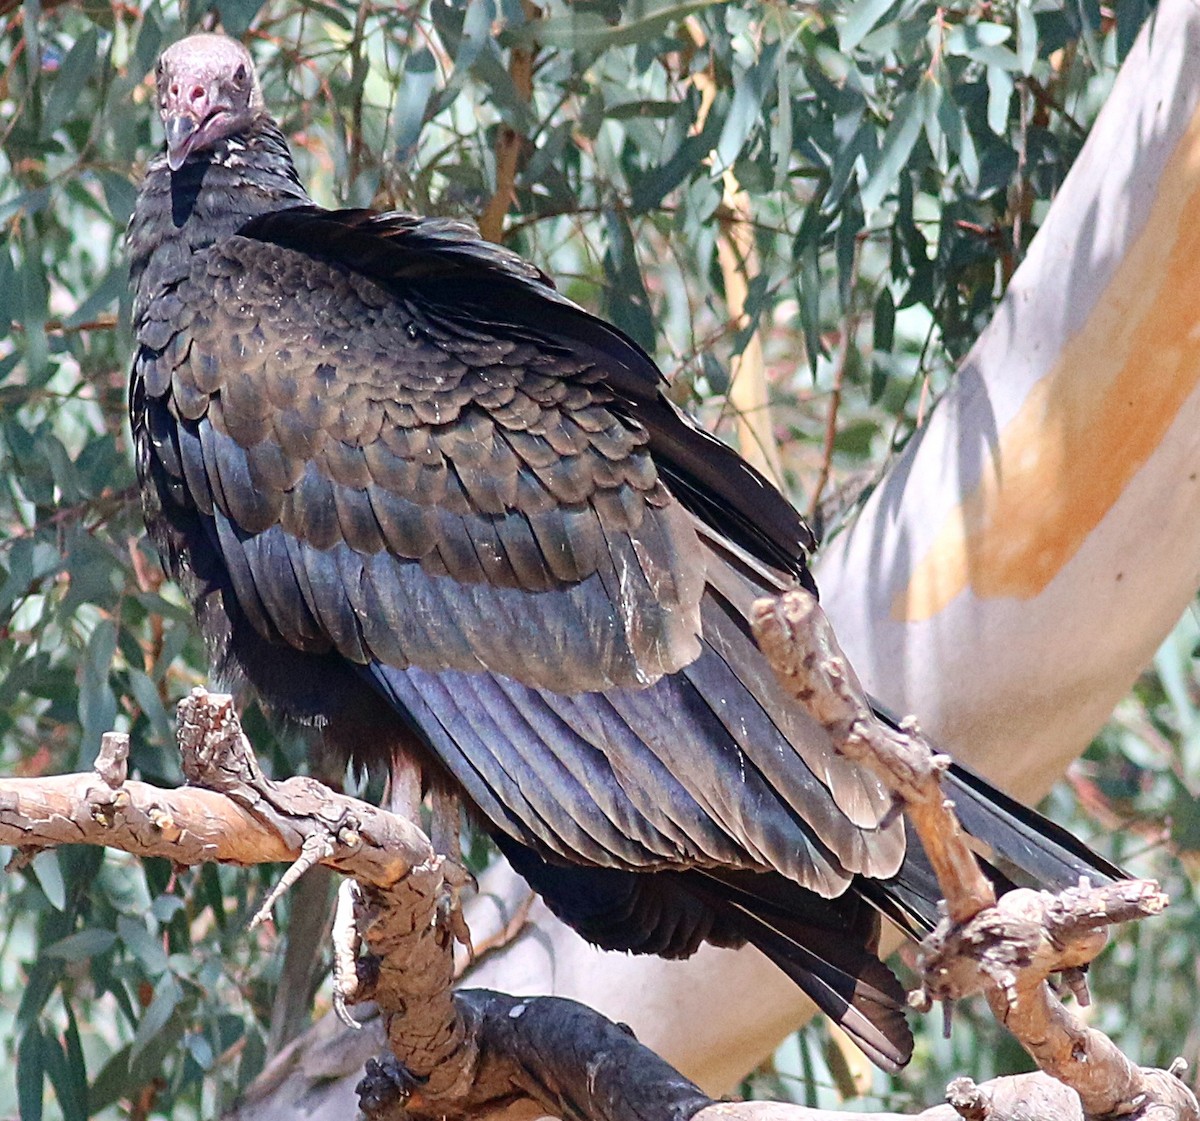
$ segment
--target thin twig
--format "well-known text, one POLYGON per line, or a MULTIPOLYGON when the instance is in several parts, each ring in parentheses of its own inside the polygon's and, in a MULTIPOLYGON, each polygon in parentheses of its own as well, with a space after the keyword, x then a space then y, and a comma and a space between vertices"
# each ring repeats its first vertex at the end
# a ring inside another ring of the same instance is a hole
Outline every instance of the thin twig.
MULTIPOLYGON (((515 188, 519 159, 525 140, 511 125, 502 122, 498 128, 495 151, 496 167, 496 188, 479 216, 479 231, 486 240, 498 243, 503 240, 505 216, 515 199, 515 188)), ((532 96, 535 51, 532 47, 514 46, 511 50, 509 70, 515 90, 523 103, 528 103, 532 96)), ((532 22, 540 17, 542 11, 530 0, 521 0, 526 21, 532 22)))
POLYGON ((821 500, 832 471, 832 462, 838 427, 838 419, 845 377, 858 326, 858 316, 855 305, 858 273, 862 239, 861 235, 855 241, 855 251, 852 259, 848 303, 843 320, 839 351, 827 411, 820 472, 811 497, 809 508, 809 524, 815 524, 819 518, 821 500))

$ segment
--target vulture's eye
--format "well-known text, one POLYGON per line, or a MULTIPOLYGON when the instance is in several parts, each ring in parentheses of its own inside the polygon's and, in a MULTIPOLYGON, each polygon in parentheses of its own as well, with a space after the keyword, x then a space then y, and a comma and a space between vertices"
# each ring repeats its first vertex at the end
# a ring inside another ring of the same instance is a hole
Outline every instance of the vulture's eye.
POLYGON ((239 64, 233 75, 235 83, 239 86, 245 84, 247 76, 246 68, 244 64, 239 64))

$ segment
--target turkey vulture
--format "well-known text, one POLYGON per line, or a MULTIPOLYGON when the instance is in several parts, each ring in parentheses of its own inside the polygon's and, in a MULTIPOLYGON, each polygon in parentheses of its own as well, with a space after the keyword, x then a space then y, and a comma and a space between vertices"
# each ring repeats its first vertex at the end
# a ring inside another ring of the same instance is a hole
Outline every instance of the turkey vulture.
MULTIPOLYGON (((683 958, 703 943, 758 946, 885 1068, 901 1066, 912 1051, 901 986, 875 955, 881 912, 918 935, 936 921, 936 892, 924 856, 873 777, 835 753, 822 726, 780 688, 748 632, 747 609, 757 596, 812 582, 806 560, 814 542, 799 514, 758 472, 673 407, 654 361, 624 334, 562 297, 541 271, 457 221, 315 206, 297 177, 285 139, 265 108, 250 54, 232 39, 206 33, 176 42, 157 63, 157 92, 167 149, 150 163, 129 229, 136 340, 129 401, 146 524, 168 571, 191 600, 221 685, 254 692, 279 717, 317 727, 328 751, 459 791, 501 850, 562 919, 600 947, 683 958)), ((1037 884, 1058 887, 1118 873, 1062 831, 956 767, 947 780, 968 828, 1037 884)))

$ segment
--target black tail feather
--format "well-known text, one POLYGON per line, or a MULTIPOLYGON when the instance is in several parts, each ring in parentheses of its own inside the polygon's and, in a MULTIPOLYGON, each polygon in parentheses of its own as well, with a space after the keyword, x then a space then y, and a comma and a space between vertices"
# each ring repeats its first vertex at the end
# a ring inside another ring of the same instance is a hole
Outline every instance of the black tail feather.
POLYGON ((834 899, 824 899, 775 874, 715 872, 695 873, 692 890, 721 914, 738 935, 761 951, 795 983, 830 1019, 837 1023, 875 1064, 888 1071, 900 1070, 910 1059, 914 1039, 906 1020, 906 994, 897 977, 877 956, 880 928, 879 914, 870 901, 852 891, 834 899))
POLYGON ((870 904, 852 891, 834 899, 822 898, 777 874, 718 869, 644 874, 547 862, 529 849, 499 835, 495 839, 516 870, 540 893, 552 911, 591 942, 607 949, 680 958, 692 955, 703 941, 733 948, 751 942, 782 970, 882 1068, 897 1071, 911 1056, 912 1034, 905 1020, 905 991, 889 968, 878 960, 879 915, 870 904))
POLYGON ((1085 876, 1094 885, 1126 878, 1122 870, 1092 850, 1066 830, 996 788, 962 764, 953 763, 942 782, 967 832, 990 846, 989 861, 1016 885, 1056 891, 1075 886, 1085 876))
MULTIPOLYGON (((984 870, 1001 894, 1018 886, 1055 891, 1076 886, 1082 877, 1096 885, 1126 878, 1124 872, 1058 825, 1004 793, 962 763, 952 762, 941 782, 966 832, 987 848, 981 854, 984 870)), ((941 893, 927 858, 910 827, 905 861, 897 875, 887 880, 858 880, 857 886, 880 910, 914 937, 920 938, 936 925, 941 893)), ((871 703, 877 715, 895 729, 899 727, 898 719, 875 701, 871 703)))
POLYGON ((744 936, 786 974, 815 1004, 850 1036, 867 1057, 884 1070, 894 1072, 906 1065, 912 1055, 913 1037, 905 1016, 905 991, 891 970, 874 956, 848 941, 846 935, 814 930, 794 920, 781 929, 758 916, 744 911, 744 936))

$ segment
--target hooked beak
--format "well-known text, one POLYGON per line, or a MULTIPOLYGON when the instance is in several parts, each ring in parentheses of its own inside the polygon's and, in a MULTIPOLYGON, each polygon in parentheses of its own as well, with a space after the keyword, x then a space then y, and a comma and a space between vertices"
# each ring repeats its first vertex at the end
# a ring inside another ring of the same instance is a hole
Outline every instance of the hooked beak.
POLYGON ((173 172, 179 169, 193 149, 193 144, 201 125, 189 114, 173 114, 165 118, 164 123, 169 168, 173 172))

